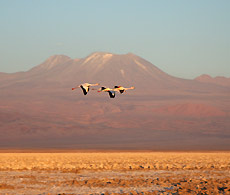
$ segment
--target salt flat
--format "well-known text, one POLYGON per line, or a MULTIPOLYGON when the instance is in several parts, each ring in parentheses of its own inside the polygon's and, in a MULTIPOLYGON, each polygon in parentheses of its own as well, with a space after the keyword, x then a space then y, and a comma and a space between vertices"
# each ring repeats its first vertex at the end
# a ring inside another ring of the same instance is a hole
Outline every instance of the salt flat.
POLYGON ((147 152, 93 152, 81 153, 0 153, 0 194, 95 194, 174 194, 197 194, 201 193, 205 194, 230 194, 230 153, 226 152, 212 153, 205 153, 147 152))

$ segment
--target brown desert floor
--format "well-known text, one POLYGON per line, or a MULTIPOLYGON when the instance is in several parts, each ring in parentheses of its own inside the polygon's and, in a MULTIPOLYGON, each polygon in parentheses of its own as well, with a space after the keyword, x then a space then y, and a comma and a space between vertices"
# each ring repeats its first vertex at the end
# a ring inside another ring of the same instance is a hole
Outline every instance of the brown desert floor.
POLYGON ((211 153, 171 152, 105 152, 93 152, 81 153, 0 153, 0 194, 53 194, 77 194, 81 195, 92 194, 158 194, 200 194, 230 194, 230 153, 226 152, 211 153))

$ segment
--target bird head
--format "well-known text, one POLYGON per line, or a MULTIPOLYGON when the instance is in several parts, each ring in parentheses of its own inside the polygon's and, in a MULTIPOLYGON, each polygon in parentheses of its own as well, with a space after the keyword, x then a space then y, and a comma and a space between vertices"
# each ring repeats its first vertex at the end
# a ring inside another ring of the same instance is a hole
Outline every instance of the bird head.
POLYGON ((122 86, 114 86, 114 88, 120 88, 122 86))
POLYGON ((106 90, 106 87, 101 87, 98 91, 98 92, 102 92, 105 88, 106 90))

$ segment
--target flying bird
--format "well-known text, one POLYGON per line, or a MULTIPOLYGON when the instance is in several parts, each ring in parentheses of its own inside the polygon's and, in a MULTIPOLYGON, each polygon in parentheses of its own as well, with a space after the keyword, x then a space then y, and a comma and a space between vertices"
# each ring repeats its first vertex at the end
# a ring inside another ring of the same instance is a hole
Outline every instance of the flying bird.
POLYGON ((98 91, 99 92, 108 92, 110 97, 111 98, 115 98, 115 93, 114 89, 109 88, 105 87, 101 87, 98 91))
POLYGON ((72 90, 74 90, 78 88, 81 88, 83 92, 84 95, 88 95, 87 94, 91 86, 95 86, 99 85, 99 83, 93 84, 85 83, 83 84, 82 84, 76 87, 72 88, 72 90))
POLYGON ((135 87, 131 87, 127 88, 120 86, 114 86, 114 90, 117 91, 118 91, 122 94, 123 93, 127 90, 131 89, 135 89, 135 87))

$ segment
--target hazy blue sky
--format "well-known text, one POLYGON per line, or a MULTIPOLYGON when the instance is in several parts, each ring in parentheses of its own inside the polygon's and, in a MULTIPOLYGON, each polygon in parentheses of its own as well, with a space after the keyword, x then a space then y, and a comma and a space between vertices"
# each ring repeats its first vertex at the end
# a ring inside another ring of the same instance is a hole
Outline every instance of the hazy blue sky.
POLYGON ((164 71, 172 75, 185 78, 193 78, 201 74, 206 73, 212 76, 220 75, 230 77, 230 0, 0 0, 0 72, 8 72, 25 71, 42 62, 50 56, 57 54, 63 54, 75 58, 82 58, 96 51, 102 51, 123 54, 131 52, 144 58, 157 66, 164 71))

